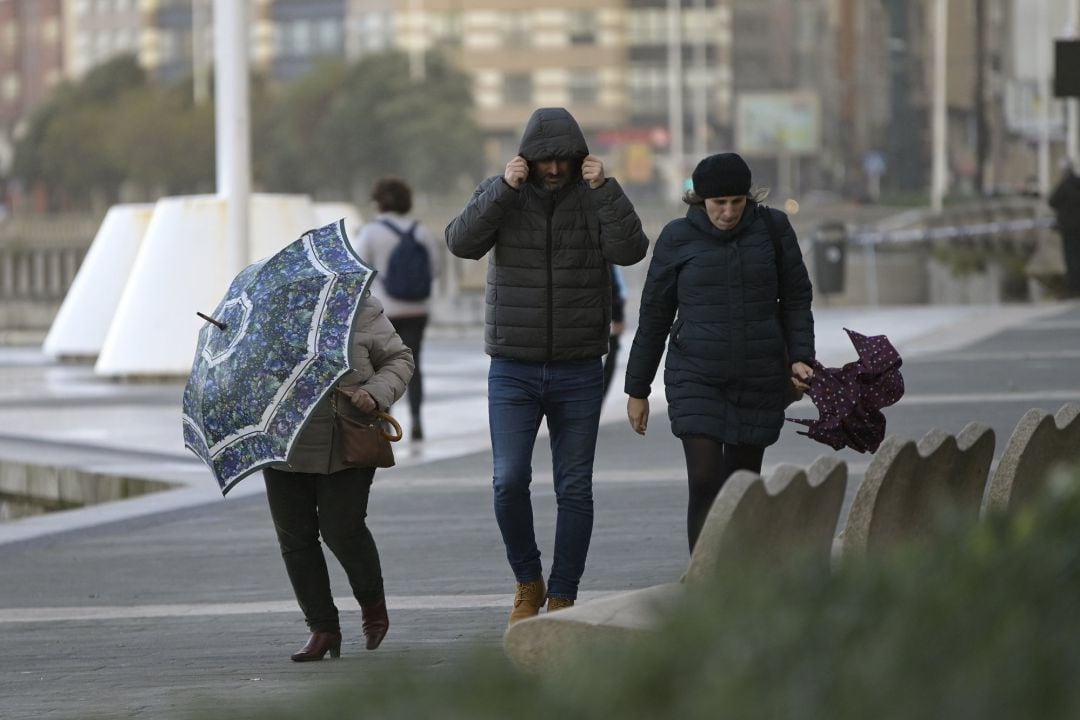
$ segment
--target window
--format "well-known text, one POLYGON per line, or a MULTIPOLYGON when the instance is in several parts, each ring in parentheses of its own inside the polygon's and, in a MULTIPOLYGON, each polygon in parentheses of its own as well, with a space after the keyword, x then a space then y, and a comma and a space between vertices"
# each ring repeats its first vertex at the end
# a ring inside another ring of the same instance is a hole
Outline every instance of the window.
POLYGON ((342 30, 338 21, 334 19, 324 19, 318 23, 318 33, 319 37, 318 44, 320 51, 325 54, 333 54, 341 51, 343 46, 342 30))
POLYGON ((667 104, 667 87, 666 68, 655 66, 639 65, 631 68, 629 74, 629 85, 632 110, 635 114, 657 114, 665 111, 667 104))
POLYGON ((600 85, 598 72, 594 69, 588 68, 580 68, 571 70, 568 86, 569 99, 572 105, 593 105, 598 104, 599 87, 600 85))
POLYGON ((503 81, 503 98, 505 103, 510 104, 529 104, 532 102, 533 88, 532 76, 527 73, 511 73, 505 75, 503 81))
POLYGON ((596 43, 597 27, 597 21, 595 11, 571 11, 569 15, 568 29, 570 45, 592 45, 596 43))
POLYGON ((502 13, 502 25, 503 43, 505 47, 512 48, 530 47, 533 43, 530 26, 530 13, 522 11, 502 13))

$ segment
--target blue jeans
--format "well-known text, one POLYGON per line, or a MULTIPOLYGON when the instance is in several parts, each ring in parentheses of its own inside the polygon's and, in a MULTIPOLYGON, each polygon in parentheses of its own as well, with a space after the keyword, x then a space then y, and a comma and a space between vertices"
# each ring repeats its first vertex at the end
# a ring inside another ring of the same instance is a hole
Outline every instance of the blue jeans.
POLYGON ((533 450, 541 419, 546 416, 549 430, 557 508, 555 543, 548 595, 574 599, 583 573, 593 525, 592 474, 603 392, 603 367, 600 358, 580 361, 527 362, 495 357, 491 361, 488 380, 489 425, 493 451, 494 509, 511 567, 518 582, 529 582, 542 577, 541 555, 535 540, 530 490, 533 450))

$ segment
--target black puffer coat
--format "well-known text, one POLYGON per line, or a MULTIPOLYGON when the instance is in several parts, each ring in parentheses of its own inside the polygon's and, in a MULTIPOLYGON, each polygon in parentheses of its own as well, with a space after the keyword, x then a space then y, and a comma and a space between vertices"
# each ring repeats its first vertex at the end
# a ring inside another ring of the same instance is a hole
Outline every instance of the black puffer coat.
POLYGON ((726 443, 766 446, 777 441, 784 417, 784 388, 791 371, 784 364, 785 340, 792 362, 815 360, 811 283, 793 230, 785 214, 750 202, 736 227, 726 231, 715 228, 701 206, 690 206, 686 217, 668 223, 657 241, 641 300, 639 325, 628 361, 625 390, 632 397, 647 397, 667 340, 668 351, 664 378, 673 433, 677 436, 705 434, 726 443), (782 262, 778 271, 774 247, 763 213, 772 211, 776 232, 780 235, 782 262), (782 298, 781 313, 777 313, 777 298, 782 298))
POLYGON ((649 245, 633 206, 613 177, 594 190, 580 177, 581 160, 589 153, 582 132, 573 117, 563 108, 538 109, 527 124, 519 152, 528 161, 562 158, 573 160, 575 177, 562 189, 552 192, 532 181, 515 190, 497 175, 482 182, 464 209, 446 228, 447 246, 455 256, 479 260, 491 251, 487 275, 485 349, 489 355, 536 362, 595 358, 607 353, 612 296, 607 262, 630 266, 644 258, 649 245))

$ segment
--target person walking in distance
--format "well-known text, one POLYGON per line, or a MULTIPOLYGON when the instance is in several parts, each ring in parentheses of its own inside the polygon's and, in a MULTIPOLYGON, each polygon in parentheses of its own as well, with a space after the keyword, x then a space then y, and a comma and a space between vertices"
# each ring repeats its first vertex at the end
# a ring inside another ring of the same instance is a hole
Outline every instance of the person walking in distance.
POLYGON ((507 163, 503 173, 482 181, 461 213, 448 224, 446 238, 451 254, 468 259, 488 258, 485 318, 485 350, 491 357, 488 380, 489 422, 492 446, 495 515, 517 585, 510 623, 538 614, 546 599, 548 612, 573 605, 584 569, 593 526, 592 472, 603 392, 602 356, 608 351, 611 302, 609 262, 627 266, 643 259, 649 246, 638 215, 616 180, 605 175, 602 160, 590 154, 578 122, 564 108, 542 108, 535 111, 526 125, 517 155, 507 163), (557 508, 555 543, 549 579, 546 585, 535 537, 530 492, 533 449, 541 421, 546 419, 550 437, 557 508))
POLYGON ((424 438, 421 409, 423 398, 423 377, 421 369, 421 353, 425 331, 428 324, 433 280, 438 277, 441 267, 440 243, 423 224, 409 216, 412 206, 412 190, 406 182, 396 177, 382 177, 374 183, 370 196, 379 211, 377 217, 361 229, 355 244, 358 254, 377 269, 375 293, 383 303, 388 319, 413 355, 415 369, 407 393, 411 417, 410 438, 418 441, 424 438))
POLYGON ((604 388, 605 398, 610 387, 617 364, 618 353, 621 346, 621 336, 625 328, 625 285, 620 271, 617 265, 609 264, 609 268, 611 280, 611 293, 612 311, 609 338, 609 349, 604 358, 604 388))
POLYGON ((1048 203, 1055 211, 1058 231, 1062 237, 1066 271, 1066 296, 1071 297, 1080 297, 1080 178, 1071 164, 1066 163, 1065 172, 1061 180, 1048 199, 1048 203))

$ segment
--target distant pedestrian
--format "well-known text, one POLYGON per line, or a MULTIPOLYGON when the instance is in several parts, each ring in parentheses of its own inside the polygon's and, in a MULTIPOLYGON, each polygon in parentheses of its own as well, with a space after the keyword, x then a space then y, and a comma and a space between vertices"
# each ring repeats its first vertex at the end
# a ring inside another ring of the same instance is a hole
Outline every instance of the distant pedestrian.
POLYGON ((1066 270, 1066 291, 1069 297, 1080 297, 1080 178, 1071 165, 1067 165, 1064 176, 1052 193, 1048 200, 1049 205, 1055 210, 1058 230, 1062 237, 1066 270))
POLYGON ((362 301, 349 352, 349 371, 336 386, 348 394, 335 390, 318 405, 294 443, 286 462, 263 469, 269 507, 288 576, 311 634, 306 644, 290 658, 297 662, 321 660, 328 651, 333 658, 340 654, 342 635, 321 540, 332 551, 344 569, 354 595, 362 610, 362 628, 369 651, 377 648, 388 631, 389 621, 378 549, 365 521, 375 468, 350 466, 343 462, 340 439, 334 431, 335 412, 360 417, 377 409, 385 410, 403 394, 414 366, 411 354, 388 321, 378 300, 369 296, 362 301))
POLYGON ((617 363, 621 336, 625 328, 625 306, 626 292, 622 274, 617 265, 609 262, 609 267, 611 283, 611 296, 612 308, 608 351, 604 358, 604 388, 605 398, 611 384, 617 363))
POLYGON ((644 258, 649 244, 633 206, 614 179, 606 176, 600 159, 590 154, 578 122, 562 107, 535 110, 524 131, 518 154, 507 163, 503 174, 485 179, 446 231, 448 247, 455 256, 473 259, 488 257, 485 334, 485 350, 492 357, 488 379, 488 406, 492 447, 495 514, 518 586, 509 623, 538 614, 546 599, 548 612, 573 605, 584 569, 593 526, 592 473, 603 393, 602 357, 610 347, 611 291, 608 263, 630 265, 644 258), (533 450, 540 423, 546 416, 549 429, 557 504, 555 544, 548 586, 543 579, 540 553, 535 540, 530 492, 533 450))
POLYGON ((742 469, 760 472, 765 448, 777 441, 783 424, 787 382, 804 391, 813 373, 809 365, 815 358, 811 284, 794 231, 785 213, 759 205, 765 193, 751 191, 751 170, 738 154, 726 153, 703 158, 692 174, 693 187, 683 199, 689 206, 685 217, 668 222, 657 241, 641 297, 639 321, 627 365, 625 387, 630 425, 637 433, 647 432, 651 386, 667 343, 667 357, 664 377, 672 432, 682 440, 687 469, 689 491, 687 530, 691 552, 717 493, 732 472, 742 469))
POLYGON ((411 417, 410 436, 411 440, 422 440, 424 436, 421 408, 423 399, 423 380, 421 356, 424 335, 429 320, 432 285, 441 268, 441 242, 421 223, 409 216, 412 206, 412 192, 410 186, 398 177, 384 177, 376 181, 370 194, 378 210, 378 216, 362 228, 355 242, 358 254, 377 269, 375 293, 383 303, 387 315, 397 332, 413 353, 415 370, 408 388, 408 400, 411 417))

